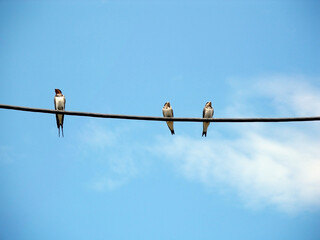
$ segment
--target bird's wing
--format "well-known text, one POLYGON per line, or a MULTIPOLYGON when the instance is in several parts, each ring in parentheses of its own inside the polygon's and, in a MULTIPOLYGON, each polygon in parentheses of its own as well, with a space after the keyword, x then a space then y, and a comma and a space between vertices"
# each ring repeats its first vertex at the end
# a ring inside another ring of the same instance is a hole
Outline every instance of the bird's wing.
POLYGON ((205 107, 203 110, 203 119, 205 116, 205 107))
POLYGON ((58 114, 56 114, 56 123, 58 128, 59 128, 59 124, 60 126, 59 121, 58 114))
POLYGON ((174 117, 173 110, 172 108, 171 111, 172 117, 174 117))
POLYGON ((64 114, 62 114, 61 123, 62 128, 63 128, 64 118, 64 114))
POLYGON ((56 111, 56 95, 54 98, 54 105, 56 111))

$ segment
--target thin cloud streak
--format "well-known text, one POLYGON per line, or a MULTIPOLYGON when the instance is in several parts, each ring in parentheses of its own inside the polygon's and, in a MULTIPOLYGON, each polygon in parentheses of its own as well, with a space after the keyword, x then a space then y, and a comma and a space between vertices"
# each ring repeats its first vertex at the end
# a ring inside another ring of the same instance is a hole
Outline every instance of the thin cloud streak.
POLYGON ((84 160, 96 165, 96 170, 89 181, 86 185, 91 189, 98 192, 103 192, 107 190, 114 190, 122 186, 128 182, 139 173, 140 170, 143 165, 141 159, 136 159, 135 148, 134 144, 128 145, 122 142, 126 140, 121 138, 122 132, 117 130, 110 130, 103 126, 99 125, 93 121, 89 121, 91 122, 80 131, 79 142, 81 157, 84 160))
POLYGON ((257 91, 271 98, 272 98, 275 108, 276 106, 280 112, 282 110, 286 112, 289 110, 295 114, 299 116, 303 116, 320 115, 320 94, 319 96, 320 89, 308 84, 309 80, 308 78, 301 76, 296 77, 284 76, 273 76, 275 77, 263 78, 258 80, 259 84, 256 85, 257 91))

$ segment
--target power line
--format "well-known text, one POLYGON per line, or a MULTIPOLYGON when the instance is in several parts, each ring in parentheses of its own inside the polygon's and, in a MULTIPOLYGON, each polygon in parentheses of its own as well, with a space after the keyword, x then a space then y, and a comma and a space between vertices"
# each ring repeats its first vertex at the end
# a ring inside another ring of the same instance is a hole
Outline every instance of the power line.
POLYGON ((196 118, 185 118, 181 117, 167 118, 162 117, 140 116, 129 115, 109 114, 94 113, 71 111, 63 111, 47 109, 35 108, 17 106, 0 104, 0 108, 14 110, 31 112, 35 112, 53 114, 63 113, 64 115, 83 116, 87 117, 104 118, 124 119, 135 120, 158 121, 169 121, 171 120, 177 122, 204 122, 202 121, 211 122, 292 122, 313 121, 320 121, 320 116, 308 117, 301 117, 279 118, 214 118, 210 119, 196 118))

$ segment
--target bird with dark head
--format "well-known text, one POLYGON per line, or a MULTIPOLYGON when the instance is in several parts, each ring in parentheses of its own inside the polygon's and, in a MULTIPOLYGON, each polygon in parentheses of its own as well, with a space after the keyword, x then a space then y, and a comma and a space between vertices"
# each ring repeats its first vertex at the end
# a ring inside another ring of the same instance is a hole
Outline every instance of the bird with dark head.
MULTIPOLYGON (((56 96, 55 94, 54 98, 54 102, 55 110, 57 110, 64 111, 65 109, 66 100, 64 95, 62 93, 60 89, 55 89, 56 96)), ((64 137, 63 131, 64 115, 65 114, 56 114, 56 120, 59 136, 60 138, 60 129, 61 127, 62 136, 64 137)))
MULTIPOLYGON (((212 118, 214 113, 214 109, 213 109, 211 101, 210 101, 206 103, 204 108, 203 111, 203 118, 212 118)), ((208 127, 210 124, 210 122, 206 121, 204 121, 203 124, 203 129, 202 136, 207 136, 207 131, 208 127)))
MULTIPOLYGON (((166 102, 164 105, 163 110, 162 108, 163 116, 166 117, 174 117, 173 111, 171 107, 170 102, 166 102)), ((166 121, 167 124, 169 129, 170 129, 172 135, 174 135, 175 134, 174 129, 173 121, 166 121)))

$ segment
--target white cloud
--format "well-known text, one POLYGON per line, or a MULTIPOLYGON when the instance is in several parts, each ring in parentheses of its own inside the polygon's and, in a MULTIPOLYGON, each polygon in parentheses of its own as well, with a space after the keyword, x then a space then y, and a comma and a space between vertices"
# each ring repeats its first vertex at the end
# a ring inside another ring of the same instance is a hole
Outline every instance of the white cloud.
POLYGON ((84 145, 94 148, 102 149, 115 145, 116 142, 118 137, 115 133, 97 124, 93 121, 90 121, 90 124, 87 124, 81 132, 80 137, 81 140, 84 145))
MULTIPOLYGON (((91 180, 89 184, 90 188, 97 191, 102 192, 106 190, 114 190, 128 183, 130 180, 138 175, 141 168, 142 168, 143 164, 137 160, 133 160, 133 158, 129 157, 127 153, 120 153, 116 154, 110 154, 112 155, 105 154, 103 158, 99 159, 98 161, 104 160, 106 162, 102 166, 97 172, 95 177, 91 180)), ((110 151, 110 149, 106 149, 106 151, 110 151)))
MULTIPOLYGON (((282 210, 292 212, 304 209, 320 208, 320 131, 319 122, 316 123, 282 123, 240 124, 231 126, 237 137, 228 138, 215 131, 214 126, 210 126, 210 135, 215 139, 195 139, 188 137, 177 136, 170 141, 159 138, 156 149, 158 154, 162 154, 173 163, 186 178, 201 182, 207 186, 217 189, 228 186, 236 190, 249 206, 259 207, 267 205, 272 205, 282 210)), ((291 112, 301 115, 319 115, 320 90, 294 79, 289 83, 281 78, 262 79, 257 85, 253 85, 248 91, 250 96, 235 97, 241 109, 245 110, 247 106, 253 106, 252 98, 254 98, 253 93, 259 98, 264 97, 274 103, 274 108, 281 112, 282 107, 287 112, 291 112)), ((237 109, 228 109, 236 113, 237 109)))
POLYGON ((13 147, 11 147, 7 145, 0 145, 0 163, 7 164, 13 162, 14 156, 16 155, 12 148, 13 147))
POLYGON ((273 76, 275 77, 263 78, 259 79, 256 87, 259 92, 269 97, 273 100, 275 107, 286 112, 289 110, 295 114, 300 116, 315 115, 320 115, 320 94, 319 96, 320 89, 312 85, 308 84, 308 79, 302 76, 295 77, 285 76, 273 76))
POLYGON ((94 121, 90 121, 80 132, 79 138, 80 144, 79 152, 85 161, 89 161, 96 166, 89 184, 88 184, 91 189, 101 192, 108 190, 113 190, 122 186, 139 173, 143 165, 142 159, 136 158, 138 154, 133 150, 137 147, 133 144, 127 145, 126 139, 119 137, 126 135, 119 130, 110 130, 103 126, 99 125, 94 121))
POLYGON ((109 178, 105 176, 102 176, 102 177, 95 179, 92 183, 91 181, 90 188, 92 189, 99 192, 103 192, 106 190, 113 190, 120 187, 126 183, 126 180, 124 179, 117 179, 109 178))

